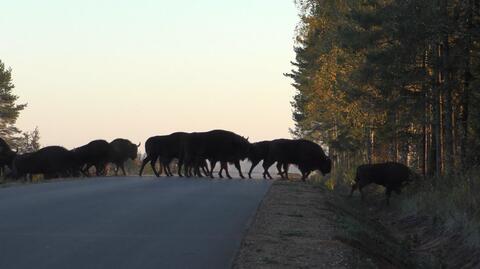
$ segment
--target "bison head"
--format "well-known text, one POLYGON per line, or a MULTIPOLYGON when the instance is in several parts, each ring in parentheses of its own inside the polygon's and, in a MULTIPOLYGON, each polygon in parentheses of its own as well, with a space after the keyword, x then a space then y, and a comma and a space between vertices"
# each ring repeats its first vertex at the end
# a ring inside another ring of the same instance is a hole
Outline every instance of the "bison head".
POLYGON ((327 157, 328 158, 323 159, 319 161, 319 169, 323 175, 325 175, 331 172, 332 163, 331 159, 327 157))
POLYGON ((136 145, 132 143, 131 144, 129 150, 128 156, 133 160, 135 160, 137 158, 138 154, 138 148, 140 145, 141 144, 136 145))
POLYGON ((249 140, 242 137, 236 137, 233 141, 233 147, 235 150, 235 159, 243 160, 248 157, 248 156, 250 149, 251 144, 247 141, 249 140))

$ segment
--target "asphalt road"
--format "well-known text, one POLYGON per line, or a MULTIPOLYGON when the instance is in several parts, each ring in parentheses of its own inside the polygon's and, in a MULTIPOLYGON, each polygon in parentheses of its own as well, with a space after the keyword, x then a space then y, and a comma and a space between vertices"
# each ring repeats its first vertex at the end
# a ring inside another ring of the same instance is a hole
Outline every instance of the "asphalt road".
POLYGON ((229 268, 245 231, 259 204, 271 184, 265 180, 220 180, 137 177, 111 178, 104 178, 55 182, 11 187, 0 189, 0 269, 38 268, 113 268, 117 269, 124 268, 229 268))

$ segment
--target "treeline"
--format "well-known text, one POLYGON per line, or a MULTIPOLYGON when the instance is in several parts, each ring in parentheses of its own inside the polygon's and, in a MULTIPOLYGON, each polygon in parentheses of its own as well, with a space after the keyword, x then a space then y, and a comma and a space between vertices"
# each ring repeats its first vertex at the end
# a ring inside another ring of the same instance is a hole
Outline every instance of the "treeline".
POLYGON ((32 131, 22 131, 16 127, 16 123, 21 111, 28 105, 24 104, 17 104, 18 96, 13 93, 14 85, 12 81, 12 72, 11 68, 7 68, 4 63, 0 59, 0 137, 6 140, 7 143, 11 146, 13 150, 17 150, 21 153, 36 151, 40 148, 39 139, 40 141, 40 134, 38 128, 36 128, 32 131))
POLYGON ((440 175, 463 170, 479 164, 480 158, 480 94, 478 90, 480 70, 480 0, 296 0, 301 16, 301 22, 297 29, 297 39, 295 69, 286 75, 294 80, 293 86, 298 90, 292 103, 296 125, 292 132, 297 136, 315 139, 326 144, 335 162, 347 167, 357 162, 399 161, 417 169, 425 175, 440 175))

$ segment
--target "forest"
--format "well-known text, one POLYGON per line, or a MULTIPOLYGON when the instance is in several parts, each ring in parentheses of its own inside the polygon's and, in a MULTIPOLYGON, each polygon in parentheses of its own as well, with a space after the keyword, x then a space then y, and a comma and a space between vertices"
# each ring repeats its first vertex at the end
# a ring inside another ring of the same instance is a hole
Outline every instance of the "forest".
POLYGON ((480 187, 479 172, 480 150, 480 26, 480 0, 296 0, 302 22, 297 25, 294 68, 285 75, 291 78, 297 92, 292 103, 295 126, 291 131, 293 135, 317 141, 327 148, 334 164, 332 176, 326 184, 337 193, 336 210, 342 212, 339 226, 346 243, 399 268, 475 268, 479 265, 480 233, 480 212, 478 208, 480 187), (377 206, 383 190, 370 191, 370 202, 359 203, 355 200, 343 198, 354 178, 356 166, 366 163, 403 162, 419 176, 396 200, 393 206, 387 209, 377 206))
POLYGON ((285 76, 291 77, 297 92, 292 102, 295 127, 291 131, 296 137, 306 137, 322 142, 329 150, 336 167, 349 168, 359 163, 393 161, 404 163, 415 169, 423 176, 439 176, 459 173, 477 165, 480 159, 480 96, 477 90, 479 86, 480 59, 479 40, 480 1, 476 0, 337 0, 299 0, 295 2, 300 10, 301 23, 297 26, 294 69, 285 76))

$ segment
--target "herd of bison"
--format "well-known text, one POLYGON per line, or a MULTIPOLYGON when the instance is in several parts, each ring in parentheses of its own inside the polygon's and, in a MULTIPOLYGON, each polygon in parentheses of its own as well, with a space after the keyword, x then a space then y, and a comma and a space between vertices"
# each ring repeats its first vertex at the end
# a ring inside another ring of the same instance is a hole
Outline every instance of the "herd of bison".
MULTIPOLYGON (((162 168, 167 176, 172 176, 171 164, 173 160, 177 160, 176 171, 180 177, 203 176, 214 178, 213 171, 217 163, 220 163, 219 178, 225 170, 227 178, 231 178, 228 169, 228 164, 233 164, 238 171, 240 177, 244 178, 239 161, 248 159, 252 164, 248 174, 250 179, 254 167, 263 161, 263 177, 273 179, 268 170, 275 162, 278 173, 282 178, 288 179, 288 168, 291 164, 296 165, 301 173, 303 182, 314 171, 319 171, 324 175, 330 173, 332 166, 332 162, 319 145, 313 142, 302 139, 280 139, 251 143, 245 138, 232 132, 223 130, 213 130, 206 132, 196 132, 192 133, 176 132, 169 135, 155 136, 148 138, 144 145, 146 156, 142 162, 139 174, 141 176, 145 167, 149 162, 156 177, 160 176, 162 168), (156 168, 157 160, 160 164, 160 172, 156 168)), ((90 176, 90 168, 95 167, 96 176, 104 176, 107 172, 106 168, 109 163, 115 164, 115 175, 120 168, 125 176, 124 163, 129 159, 137 159, 139 146, 126 139, 119 138, 109 142, 102 140, 95 140, 85 145, 69 150, 60 146, 47 146, 34 152, 19 154, 11 149, 4 140, 0 138, 0 166, 5 177, 15 179, 19 179, 28 175, 41 174, 46 178, 90 176), (5 173, 5 166, 9 171, 5 173)), ((358 188, 363 197, 362 188, 371 183, 379 184, 386 187, 387 204, 392 191, 399 193, 402 187, 411 180, 412 173, 410 169, 400 163, 387 163, 360 165, 357 169, 355 183, 352 187, 350 195, 358 188)))

